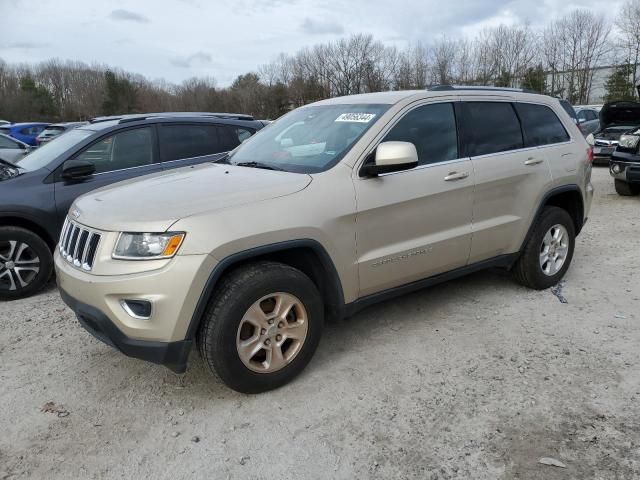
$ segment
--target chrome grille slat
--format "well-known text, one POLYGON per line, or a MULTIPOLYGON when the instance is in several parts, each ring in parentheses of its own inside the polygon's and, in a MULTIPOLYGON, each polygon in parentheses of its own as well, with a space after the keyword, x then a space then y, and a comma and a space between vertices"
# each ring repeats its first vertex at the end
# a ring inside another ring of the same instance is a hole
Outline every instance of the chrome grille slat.
POLYGON ((87 271, 91 271, 94 263, 97 252, 98 244, 101 238, 101 234, 93 230, 80 225, 67 218, 64 223, 60 238, 59 248, 61 256, 72 265, 87 271))
POLYGON ((73 228, 72 224, 68 221, 67 229, 64 236, 61 244, 63 253, 66 256, 68 242, 71 231, 73 228))

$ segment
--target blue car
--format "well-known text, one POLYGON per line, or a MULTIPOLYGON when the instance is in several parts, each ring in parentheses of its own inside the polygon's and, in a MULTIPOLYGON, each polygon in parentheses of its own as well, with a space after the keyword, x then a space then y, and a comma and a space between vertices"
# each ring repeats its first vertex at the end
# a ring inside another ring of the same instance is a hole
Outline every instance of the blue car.
POLYGON ((28 123, 16 123, 0 126, 0 133, 6 134, 27 144, 33 146, 37 146, 36 137, 50 124, 41 122, 30 122, 28 123))

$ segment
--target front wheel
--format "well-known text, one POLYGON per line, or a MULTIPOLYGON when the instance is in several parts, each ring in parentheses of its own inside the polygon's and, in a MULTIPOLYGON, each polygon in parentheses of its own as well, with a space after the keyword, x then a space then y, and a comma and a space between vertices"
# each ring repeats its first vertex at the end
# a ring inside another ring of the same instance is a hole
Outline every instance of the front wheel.
POLYGON ((615 179, 614 183, 616 192, 622 196, 633 196, 637 195, 640 191, 640 189, 637 185, 633 185, 629 183, 619 179, 615 179))
POLYGON ((20 227, 5 226, 0 228, 0 300, 12 300, 27 297, 41 290, 46 284, 51 276, 53 268, 52 254, 43 239, 31 231, 20 227))
POLYGON ((575 244, 575 229, 572 219, 566 210, 554 206, 550 206, 545 208, 537 220, 531 236, 526 244, 524 249, 514 268, 514 273, 517 280, 525 286, 539 290, 551 287, 560 281, 568 269, 573 255, 575 244))
POLYGON ((197 342, 204 361, 230 388, 243 393, 259 393, 279 387, 289 382, 305 368, 314 354, 320 339, 324 318, 322 298, 313 282, 299 270, 284 264, 264 261, 238 268, 223 278, 219 287, 212 297, 198 334, 197 342))

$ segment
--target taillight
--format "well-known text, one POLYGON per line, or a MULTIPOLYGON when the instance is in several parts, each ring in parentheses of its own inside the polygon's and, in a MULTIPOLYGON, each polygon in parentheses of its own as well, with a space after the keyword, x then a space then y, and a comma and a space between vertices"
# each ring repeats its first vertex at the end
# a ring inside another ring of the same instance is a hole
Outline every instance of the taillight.
POLYGON ((589 146, 589 147, 587 150, 587 160, 588 164, 592 164, 594 159, 594 155, 593 146, 589 146))

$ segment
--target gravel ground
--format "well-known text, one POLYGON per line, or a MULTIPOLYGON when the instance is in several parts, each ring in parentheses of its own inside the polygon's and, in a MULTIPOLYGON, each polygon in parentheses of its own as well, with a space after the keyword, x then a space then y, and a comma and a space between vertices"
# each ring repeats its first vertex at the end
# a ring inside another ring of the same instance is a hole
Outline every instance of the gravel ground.
POLYGON ((126 358, 90 337, 61 302, 54 286, 36 297, 0 305, 0 478, 148 478, 162 479, 273 478, 562 479, 628 479, 640 477, 640 329, 637 323, 640 316, 640 198, 617 197, 606 169, 594 170, 596 194, 590 220, 579 238, 573 264, 560 291, 530 291, 514 283, 505 271, 487 271, 375 306, 342 323, 329 326, 317 354, 305 372, 292 384, 271 393, 248 397, 229 390, 210 375, 195 352, 186 375, 178 376, 161 367, 126 358), (542 464, 542 456, 562 461, 566 468, 542 464))

